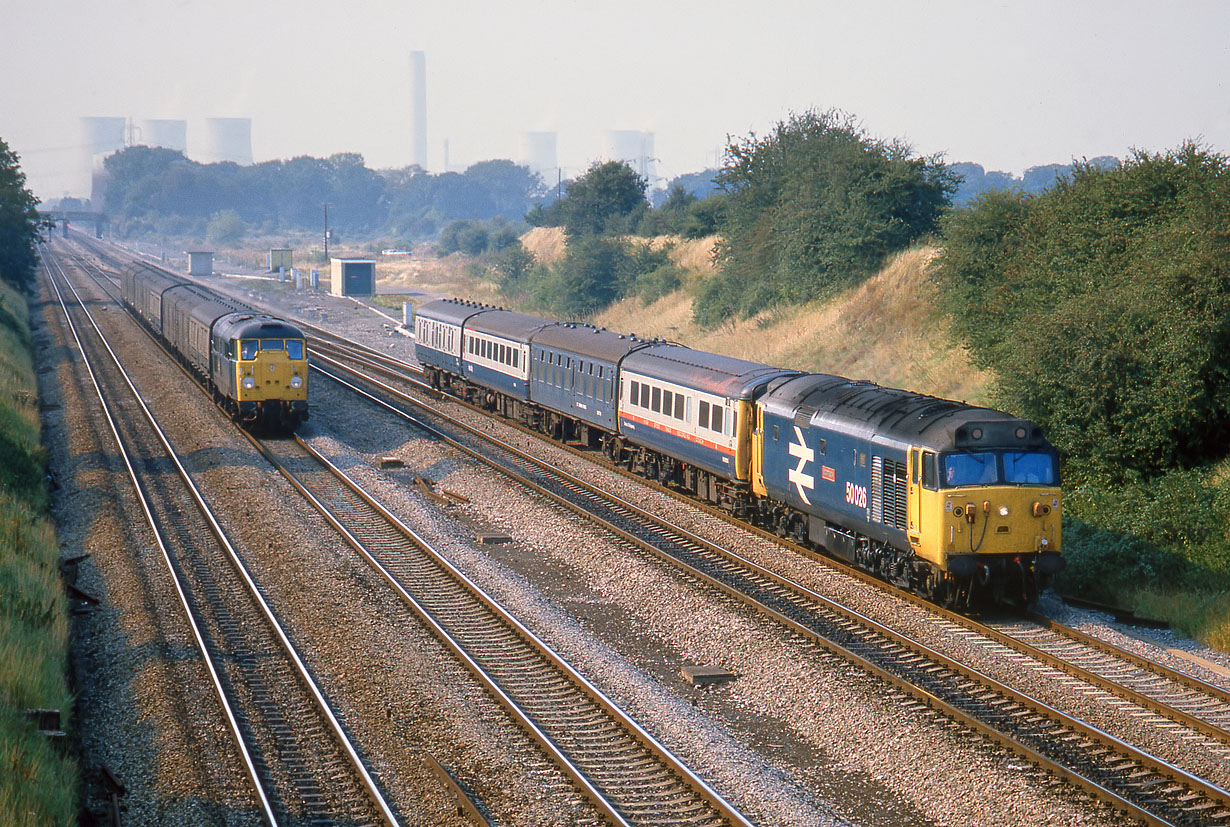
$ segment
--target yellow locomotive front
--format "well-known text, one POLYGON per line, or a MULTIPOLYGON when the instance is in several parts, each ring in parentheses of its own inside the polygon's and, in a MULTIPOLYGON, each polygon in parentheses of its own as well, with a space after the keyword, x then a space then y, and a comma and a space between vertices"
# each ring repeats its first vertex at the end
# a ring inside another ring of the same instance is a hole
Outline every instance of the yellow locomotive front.
POLYGON ((261 338, 239 340, 238 349, 236 398, 243 407, 243 403, 267 403, 273 401, 307 401, 307 363, 303 339, 261 338))
POLYGON ((218 382, 230 399, 232 412, 236 419, 245 424, 291 431, 308 416, 308 362, 304 336, 298 328, 281 319, 259 315, 235 318, 225 325, 215 325, 219 332, 227 335, 225 347, 230 368, 229 374, 218 382))
MULTIPOLYGON (((955 450, 911 449, 909 537, 916 555, 932 563, 940 581, 931 585, 959 603, 968 603, 972 595, 983 592, 996 604, 1029 605, 1063 567, 1061 533, 1062 508, 1057 454, 1049 444, 1020 438, 1035 444, 1006 447, 1003 439, 988 439, 988 431, 1001 430, 1002 424, 973 425, 958 431, 955 450)), ((1013 437, 1029 426, 1015 425, 1013 437)))

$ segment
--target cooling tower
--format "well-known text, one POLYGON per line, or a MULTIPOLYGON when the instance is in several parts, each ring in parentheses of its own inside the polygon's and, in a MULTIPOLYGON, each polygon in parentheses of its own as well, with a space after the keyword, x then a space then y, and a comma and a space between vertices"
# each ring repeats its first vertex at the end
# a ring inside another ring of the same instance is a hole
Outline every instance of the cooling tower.
POLYGON ((187 123, 183 120, 159 119, 146 119, 137 122, 133 143, 150 147, 160 147, 185 152, 187 145, 186 137, 187 133, 187 123))
POLYGON ((420 51, 411 51, 410 56, 411 111, 411 163, 427 170, 427 128, 425 52, 420 51))
POLYGON ((632 130, 611 130, 604 133, 604 143, 602 157, 608 160, 622 161, 627 163, 652 186, 655 180, 654 138, 652 133, 632 130))
POLYGON ((556 180, 558 167, 557 154, 557 132, 522 132, 520 142, 520 162, 542 177, 544 183, 553 184, 556 180))
POLYGON ((233 162, 242 165, 250 165, 252 161, 251 128, 251 118, 210 118, 205 121, 203 145, 196 152, 199 161, 206 163, 233 162))
POLYGON ((96 169, 101 170, 102 161, 106 156, 124 148, 124 140, 126 119, 122 117, 82 117, 80 121, 81 137, 79 143, 80 150, 78 179, 75 194, 89 197, 93 195, 94 176, 96 169))

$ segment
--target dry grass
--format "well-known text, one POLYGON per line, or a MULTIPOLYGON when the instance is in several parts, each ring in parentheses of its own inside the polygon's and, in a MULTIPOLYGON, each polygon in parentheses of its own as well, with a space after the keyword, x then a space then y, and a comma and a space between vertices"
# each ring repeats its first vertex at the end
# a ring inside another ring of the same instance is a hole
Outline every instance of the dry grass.
POLYGON ((524 248, 533 255, 538 263, 548 267, 563 258, 566 246, 563 228, 535 227, 521 237, 521 242, 524 248))
POLYGON ((472 266, 472 260, 463 254, 456 253, 442 259, 430 255, 422 256, 417 251, 414 256, 391 258, 387 260, 378 260, 376 275, 380 293, 403 293, 422 292, 469 299, 494 304, 501 304, 502 298, 495 284, 489 280, 483 272, 472 266))
MULTIPOLYGON (((936 293, 925 272, 936 252, 935 248, 916 248, 896 256, 878 275, 827 303, 780 309, 746 320, 731 320, 714 330, 702 330, 691 323, 691 297, 681 290, 645 307, 636 299, 626 299, 598 315, 595 321, 610 328, 670 339, 696 348, 780 366, 847 376, 944 397, 984 403, 989 374, 974 369, 965 350, 951 346, 948 325, 939 309, 936 293)), ((695 247, 687 249, 687 255, 699 256, 695 247)))

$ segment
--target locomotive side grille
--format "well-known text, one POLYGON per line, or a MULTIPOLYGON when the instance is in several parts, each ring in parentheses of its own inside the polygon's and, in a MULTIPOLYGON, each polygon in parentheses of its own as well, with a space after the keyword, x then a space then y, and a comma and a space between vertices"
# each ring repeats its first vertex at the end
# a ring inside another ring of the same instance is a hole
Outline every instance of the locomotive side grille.
MULTIPOLYGON (((870 521, 878 523, 883 521, 884 478, 882 457, 873 456, 871 474, 871 508, 870 521)), ((888 464, 893 465, 891 459, 888 464)))
POLYGON ((892 494, 888 503, 889 523, 899 530, 907 530, 907 507, 908 493, 906 467, 904 463, 896 462, 889 460, 885 469, 886 483, 891 472, 892 494))
POLYGON ((905 531, 906 523, 908 491, 906 481, 906 464, 873 456, 871 476, 871 521, 880 523, 905 531))

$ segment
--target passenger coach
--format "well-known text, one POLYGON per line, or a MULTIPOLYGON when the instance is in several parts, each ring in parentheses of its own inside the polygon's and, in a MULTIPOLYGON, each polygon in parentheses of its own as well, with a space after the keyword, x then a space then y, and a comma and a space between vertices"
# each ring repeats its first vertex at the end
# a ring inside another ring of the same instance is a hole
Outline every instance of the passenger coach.
POLYGON ((741 510, 748 499, 726 483, 731 482, 743 487, 752 482, 752 435, 754 424, 754 402, 774 378, 796 375, 796 372, 665 343, 656 343, 629 354, 622 364, 619 434, 625 442, 634 445, 632 463, 651 478, 674 481, 710 502, 728 502, 733 510, 741 510))

